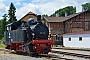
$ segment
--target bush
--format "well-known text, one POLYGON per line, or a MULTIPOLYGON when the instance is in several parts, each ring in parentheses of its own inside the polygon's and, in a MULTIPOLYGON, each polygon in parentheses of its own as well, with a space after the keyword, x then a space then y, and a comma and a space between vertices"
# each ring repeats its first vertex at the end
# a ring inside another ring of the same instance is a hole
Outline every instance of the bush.
POLYGON ((4 40, 4 36, 0 41, 1 44, 4 40))
POLYGON ((3 45, 4 38, 4 36, 0 41, 0 48, 5 48, 4 43, 3 45))

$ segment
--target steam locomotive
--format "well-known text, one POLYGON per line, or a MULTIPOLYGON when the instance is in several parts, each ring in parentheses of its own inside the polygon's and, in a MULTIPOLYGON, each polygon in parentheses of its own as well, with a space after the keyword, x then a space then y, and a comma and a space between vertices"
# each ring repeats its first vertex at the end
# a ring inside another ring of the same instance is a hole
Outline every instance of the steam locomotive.
POLYGON ((47 53, 51 51, 51 48, 52 40, 48 40, 49 31, 48 30, 47 26, 41 22, 41 15, 38 15, 37 18, 37 20, 33 20, 35 19, 33 18, 28 19, 28 22, 22 21, 17 21, 13 23, 11 23, 7 25, 6 24, 6 28, 4 33, 5 43, 6 47, 4 48, 8 49, 13 50, 18 53, 23 53, 31 55, 38 54, 38 55, 41 54, 49 54, 47 53))

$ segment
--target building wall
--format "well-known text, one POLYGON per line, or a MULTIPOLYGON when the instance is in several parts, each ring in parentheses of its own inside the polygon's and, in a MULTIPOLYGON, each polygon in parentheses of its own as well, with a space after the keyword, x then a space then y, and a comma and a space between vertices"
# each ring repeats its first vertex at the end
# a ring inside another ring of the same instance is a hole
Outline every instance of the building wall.
POLYGON ((84 48, 90 48, 90 44, 89 46, 90 42, 90 34, 77 34, 73 35, 64 35, 63 38, 63 45, 66 47, 71 47, 84 48), (79 39, 82 37, 82 40, 79 39), (71 37, 71 41, 70 39, 71 37))
POLYGON ((32 15, 27 15, 23 18, 22 19, 22 20, 27 22, 29 18, 34 18, 36 21, 37 17, 35 15, 31 14, 32 15))
POLYGON ((50 26, 50 30, 51 34, 63 34, 63 28, 64 30, 63 23, 61 22, 51 22, 49 28, 50 26))
POLYGON ((63 34, 64 32, 64 27, 63 22, 48 22, 47 20, 43 19, 44 22, 42 23, 46 24, 47 28, 48 27, 50 35, 51 34, 63 34))
POLYGON ((90 17, 90 12, 86 12, 84 13, 83 13, 77 16, 72 18, 69 20, 65 21, 65 33, 69 33, 78 32, 89 31, 90 29, 90 19, 89 15, 90 17))
MULTIPOLYGON (((48 26, 50 34, 59 34, 64 35, 62 34, 70 33, 79 32, 90 31, 90 12, 86 11, 88 12, 85 12, 73 17, 71 17, 71 19, 61 22, 48 22, 48 21, 44 19, 44 23, 48 26)), ((54 36, 52 39, 53 40, 55 40, 54 36)), ((63 40, 61 37, 62 41, 63 41, 63 40)))
MULTIPOLYGON (((43 23, 47 25, 45 26, 47 26, 49 30, 49 34, 60 34, 60 35, 64 33, 63 29, 64 30, 63 22, 47 22, 47 20, 43 19, 44 22, 43 23)), ((55 41, 54 42, 55 38, 56 37, 51 37, 52 41, 53 39, 53 45, 55 41)), ((62 45, 62 40, 60 38, 60 42, 62 45)))
MULTIPOLYGON (((47 23, 49 24, 48 29, 49 27, 49 33, 52 34, 60 34, 60 35, 64 33, 63 30, 64 29, 63 24, 62 22, 50 22, 52 23, 47 23)), ((53 40, 53 44, 58 44, 56 43, 55 43, 56 37, 52 37, 51 39, 53 40)), ((62 44, 62 41, 60 37, 60 42, 58 43, 62 44)))

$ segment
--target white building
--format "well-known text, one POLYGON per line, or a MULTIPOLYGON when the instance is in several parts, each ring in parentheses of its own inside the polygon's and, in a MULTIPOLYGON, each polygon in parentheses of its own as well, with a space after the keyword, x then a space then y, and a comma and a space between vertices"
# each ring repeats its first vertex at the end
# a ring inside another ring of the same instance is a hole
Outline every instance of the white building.
POLYGON ((90 31, 86 32, 80 33, 74 33, 64 34, 63 37, 63 45, 66 47, 71 47, 84 48, 90 48, 90 31))

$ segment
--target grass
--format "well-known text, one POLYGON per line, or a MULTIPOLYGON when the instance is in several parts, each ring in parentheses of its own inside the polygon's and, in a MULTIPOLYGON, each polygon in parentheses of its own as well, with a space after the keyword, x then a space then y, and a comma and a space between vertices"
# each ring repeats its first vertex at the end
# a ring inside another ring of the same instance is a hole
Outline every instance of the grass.
POLYGON ((5 46, 2 42, 4 41, 4 39, 3 37, 0 41, 0 48, 5 48, 5 46))
POLYGON ((1 44, 0 43, 0 48, 5 48, 5 46, 1 44))

